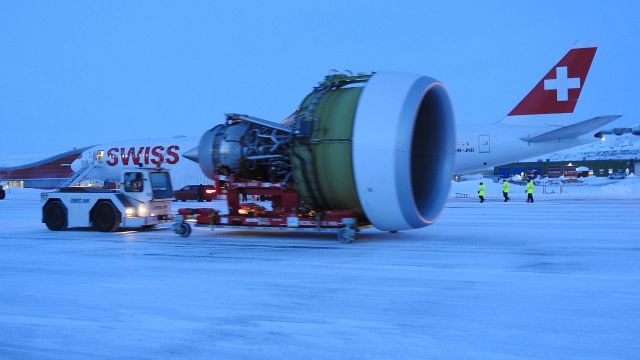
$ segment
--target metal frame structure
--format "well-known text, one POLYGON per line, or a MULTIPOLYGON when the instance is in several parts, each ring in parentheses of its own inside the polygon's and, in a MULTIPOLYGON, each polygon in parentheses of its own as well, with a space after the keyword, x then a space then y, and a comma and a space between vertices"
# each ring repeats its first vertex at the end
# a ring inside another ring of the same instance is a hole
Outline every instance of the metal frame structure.
POLYGON ((222 214, 214 209, 206 208, 193 209, 187 208, 179 209, 177 221, 174 225, 174 233, 187 238, 191 233, 191 227, 190 222, 195 222, 196 227, 220 228, 250 230, 318 232, 336 232, 338 239, 341 243, 349 243, 355 239, 357 233, 363 226, 358 226, 356 216, 352 210, 330 210, 319 212, 308 210, 301 213, 299 197, 294 187, 279 183, 253 181, 229 179, 223 179, 219 175, 215 181, 219 189, 218 193, 225 193, 229 214, 222 214), (267 196, 271 204, 271 211, 254 204, 242 204, 239 199, 243 195, 267 196))

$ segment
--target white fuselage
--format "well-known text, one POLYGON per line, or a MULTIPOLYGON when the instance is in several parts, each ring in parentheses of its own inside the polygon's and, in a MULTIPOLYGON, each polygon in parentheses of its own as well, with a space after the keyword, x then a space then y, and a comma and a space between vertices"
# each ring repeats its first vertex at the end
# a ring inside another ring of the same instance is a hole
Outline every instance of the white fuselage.
POLYGON ((531 126, 502 124, 498 123, 475 129, 469 128, 461 129, 457 131, 455 174, 463 174, 474 171, 484 170, 496 166, 523 160, 553 152, 589 143, 597 140, 591 133, 579 137, 547 142, 531 143, 523 140, 554 128, 547 126, 531 126))
POLYGON ((84 151, 78 159, 73 162, 72 170, 77 171, 86 166, 91 166, 92 170, 89 175, 93 178, 105 181, 118 181, 123 168, 134 166, 140 163, 144 166, 158 166, 170 171, 172 180, 175 190, 187 185, 204 184, 209 184, 213 183, 202 172, 198 164, 184 157, 183 154, 197 146, 199 139, 195 137, 176 137, 172 138, 129 140, 97 145, 84 151))

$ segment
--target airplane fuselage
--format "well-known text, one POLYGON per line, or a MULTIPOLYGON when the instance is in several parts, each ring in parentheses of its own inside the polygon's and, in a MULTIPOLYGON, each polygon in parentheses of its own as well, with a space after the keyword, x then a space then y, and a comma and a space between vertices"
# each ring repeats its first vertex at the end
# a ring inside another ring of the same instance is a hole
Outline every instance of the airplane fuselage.
POLYGON ((88 166, 92 166, 91 178, 107 181, 116 181, 120 175, 122 169, 134 166, 157 166, 170 170, 173 183, 176 188, 193 184, 207 184, 212 183, 202 173, 198 165, 190 160, 184 158, 183 154, 198 145, 198 138, 192 137, 175 137, 173 138, 130 140, 98 145, 84 151, 78 159, 71 164, 72 169, 77 172, 88 166))
POLYGON ((542 127, 531 127, 512 125, 493 124, 480 129, 467 129, 457 132, 455 174, 463 174, 474 171, 486 170, 492 167, 531 158, 553 152, 589 143, 594 141, 593 134, 587 134, 583 136, 559 140, 538 143, 528 142, 522 139, 549 130, 542 127))

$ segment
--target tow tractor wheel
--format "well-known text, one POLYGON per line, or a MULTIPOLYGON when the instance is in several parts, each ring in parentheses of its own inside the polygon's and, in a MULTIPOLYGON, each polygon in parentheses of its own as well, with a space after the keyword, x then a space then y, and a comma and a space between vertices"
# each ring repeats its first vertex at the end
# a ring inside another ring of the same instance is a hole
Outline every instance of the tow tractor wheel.
POLYGON ((110 202, 106 201, 101 201, 94 207, 93 211, 92 220, 94 228, 102 232, 110 232, 118 230, 120 223, 120 216, 116 208, 110 202))
POLYGON ((356 234, 356 230, 353 228, 349 227, 345 227, 340 229, 339 229, 337 233, 339 242, 345 244, 351 243, 355 238, 356 234))
POLYGON ((174 232, 180 236, 183 237, 189 237, 192 231, 191 225, 185 222, 179 222, 181 223, 176 223, 174 226, 174 232))
POLYGON ((45 224, 49 230, 54 231, 59 231, 67 229, 67 215, 64 206, 58 201, 50 201, 45 205, 44 210, 44 220, 45 224))

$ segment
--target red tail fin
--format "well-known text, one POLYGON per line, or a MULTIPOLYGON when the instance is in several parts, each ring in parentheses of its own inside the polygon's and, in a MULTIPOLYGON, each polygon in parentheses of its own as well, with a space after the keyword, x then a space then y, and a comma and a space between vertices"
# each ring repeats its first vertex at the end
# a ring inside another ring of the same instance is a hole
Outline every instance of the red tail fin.
POLYGON ((522 115, 553 114, 556 113, 572 113, 576 105, 597 49, 596 47, 582 47, 571 49, 537 84, 519 104, 508 114, 509 116, 522 115))

